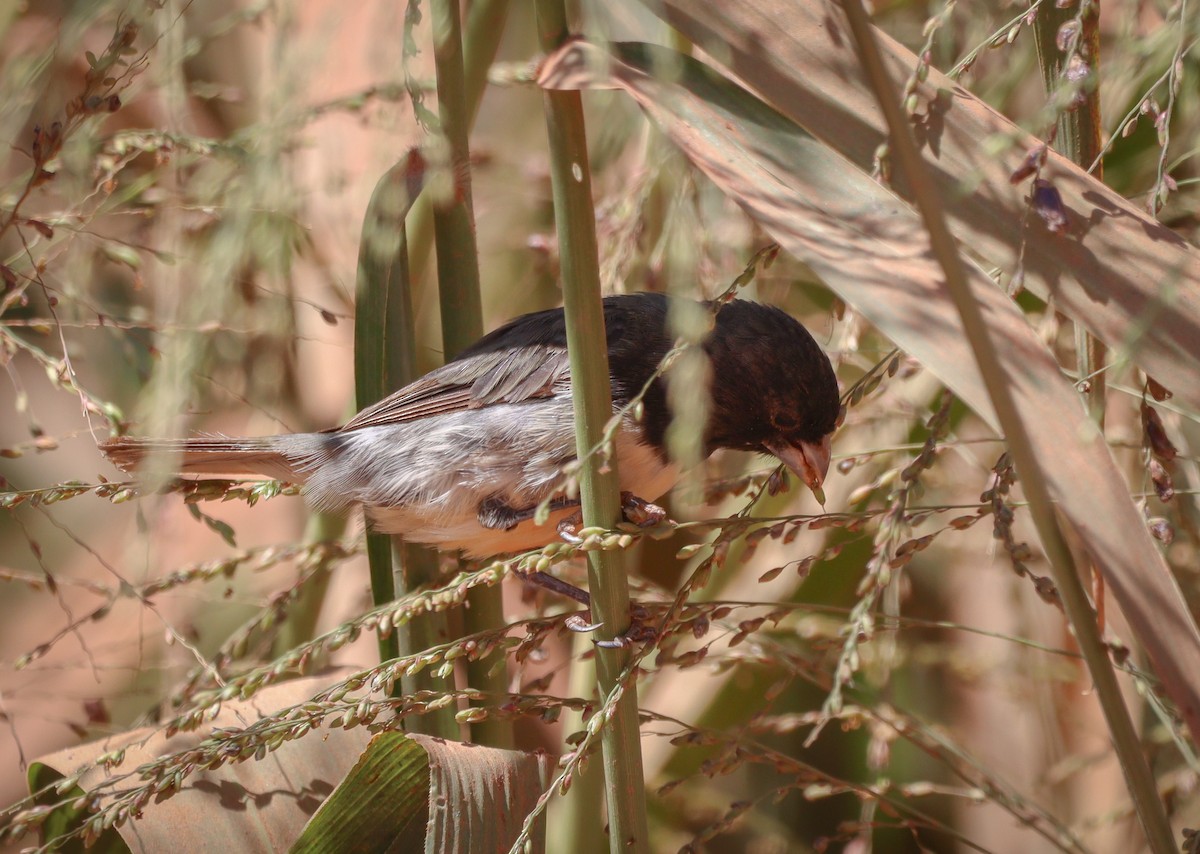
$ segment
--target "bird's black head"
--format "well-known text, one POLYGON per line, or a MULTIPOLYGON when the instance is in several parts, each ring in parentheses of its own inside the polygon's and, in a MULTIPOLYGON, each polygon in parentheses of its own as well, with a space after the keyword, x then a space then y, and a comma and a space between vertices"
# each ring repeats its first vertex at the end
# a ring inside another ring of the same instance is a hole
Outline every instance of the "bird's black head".
POLYGON ((711 408, 706 437, 709 449, 726 448, 767 452, 778 457, 815 491, 820 489, 830 462, 830 437, 836 426, 840 405, 837 381, 830 361, 808 331, 798 322, 780 309, 737 299, 719 310, 714 329, 703 345, 712 363, 711 408))

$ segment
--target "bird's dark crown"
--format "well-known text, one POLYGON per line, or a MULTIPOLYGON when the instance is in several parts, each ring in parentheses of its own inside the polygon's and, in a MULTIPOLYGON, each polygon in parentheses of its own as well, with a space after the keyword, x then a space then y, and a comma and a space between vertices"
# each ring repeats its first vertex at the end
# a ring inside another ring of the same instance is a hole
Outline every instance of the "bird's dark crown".
MULTIPOLYGON (((710 413, 704 434, 708 452, 721 448, 761 451, 764 442, 771 440, 795 446, 801 442, 817 443, 834 430, 839 410, 838 386, 831 363, 807 330, 787 313, 774 307, 736 299, 720 308, 712 330, 701 345, 710 359, 710 413)), ((668 299, 660 295, 643 294, 606 300, 606 308, 637 305, 638 334, 622 334, 613 348, 610 328, 610 366, 614 382, 614 396, 622 401, 638 391, 671 346, 668 330, 668 299), (621 380, 629 385, 618 389, 621 380)), ((666 456, 665 432, 672 419, 663 378, 653 381, 645 398, 644 428, 647 439, 666 456)), ((633 324, 626 315, 623 322, 633 324)), ((688 381, 677 375, 676 381, 688 381)))
POLYGON ((722 308, 717 316, 715 328, 703 346, 712 360, 711 407, 708 441, 710 448, 760 449, 765 440, 781 440, 794 446, 800 442, 817 443, 835 429, 840 406, 837 381, 830 361, 808 331, 790 315, 777 308, 737 299, 722 308))

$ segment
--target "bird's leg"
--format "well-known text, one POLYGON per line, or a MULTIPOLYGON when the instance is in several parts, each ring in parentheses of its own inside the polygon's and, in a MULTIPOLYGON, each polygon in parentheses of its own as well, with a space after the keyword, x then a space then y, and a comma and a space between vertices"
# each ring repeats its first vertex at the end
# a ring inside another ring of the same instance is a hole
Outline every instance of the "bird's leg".
MULTIPOLYGON (((514 508, 501 496, 493 496, 480 503, 477 509, 477 519, 484 528, 492 529, 511 530, 522 522, 533 519, 537 511, 537 505, 521 509, 514 508)), ((549 502, 548 508, 551 512, 578 506, 578 499, 559 498, 549 502)))
MULTIPOLYGON (((667 519, 667 513, 662 507, 647 501, 627 491, 621 491, 621 507, 624 520, 640 527, 652 527, 667 519)), ((576 532, 582 524, 582 509, 558 522, 558 535, 566 541, 578 545, 581 541, 576 532)))
MULTIPOLYGON (((646 622, 648 615, 644 608, 636 603, 631 603, 630 610, 631 623, 628 629, 621 635, 610 640, 596 641, 594 645, 605 648, 619 648, 627 646, 634 642, 652 640, 656 633, 646 622)), ((590 593, 539 570, 529 572, 518 573, 524 581, 573 600, 589 608, 590 618, 590 593)), ((574 614, 567 618, 566 625, 572 631, 584 633, 593 631, 601 627, 603 623, 589 623, 581 614, 574 614)))
POLYGON ((590 596, 588 592, 540 570, 534 570, 520 575, 526 581, 573 600, 586 607, 590 607, 590 596))
MULTIPOLYGON (((590 617, 590 596, 587 592, 556 577, 539 570, 529 572, 523 572, 519 575, 524 581, 575 601, 588 608, 590 617)), ((590 624, 581 614, 573 614, 567 618, 566 625, 570 630, 583 633, 593 631, 601 626, 601 623, 590 624)))
MULTIPOLYGON (((537 510, 536 506, 517 510, 499 496, 493 496, 480 504, 478 510, 479 523, 487 528, 510 530, 520 523, 533 518, 537 510)), ((643 527, 652 527, 668 518, 665 510, 628 492, 621 492, 622 514, 625 521, 643 527)), ((631 603, 631 624, 623 634, 611 640, 597 641, 595 645, 608 648, 624 647, 631 643, 652 639, 656 633, 645 622, 648 615, 639 604, 631 603)), ((520 577, 527 582, 578 602, 590 609, 590 595, 585 591, 541 571, 519 572, 520 577)), ((575 507, 576 511, 559 522, 557 528, 560 537, 569 543, 578 544, 583 541, 575 534, 582 522, 582 513, 578 499, 559 498, 549 502, 549 509, 553 511, 575 507)), ((603 624, 587 622, 582 615, 573 615, 567 619, 568 629, 579 632, 591 632, 603 624)))
POLYGON ((582 513, 582 509, 580 506, 575 512, 559 521, 557 528, 558 535, 563 540, 573 545, 580 545, 583 541, 576 533, 583 522, 582 513))

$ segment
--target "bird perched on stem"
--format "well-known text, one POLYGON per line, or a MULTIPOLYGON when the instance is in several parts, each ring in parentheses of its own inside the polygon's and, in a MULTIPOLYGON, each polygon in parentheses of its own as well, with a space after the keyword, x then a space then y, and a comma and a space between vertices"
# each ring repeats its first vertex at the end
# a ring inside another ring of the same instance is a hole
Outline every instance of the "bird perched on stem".
MULTIPOLYGON (((253 438, 203 437, 176 440, 116 437, 101 443, 101 449, 119 469, 134 470, 154 455, 185 474, 257 474, 304 484, 307 499, 320 510, 341 510, 360 503, 373 530, 478 558, 526 550, 550 543, 579 505, 564 496, 565 469, 576 457, 564 314, 557 309, 524 315, 499 328, 449 362, 359 413, 342 427, 326 431, 253 438), (548 502, 549 518, 536 518, 541 503, 548 502)), ((818 495, 830 462, 830 442, 839 414, 838 386, 830 361, 804 327, 778 308, 736 299, 720 307, 701 346, 711 363, 706 423, 702 428, 704 455, 721 448, 763 452, 776 456, 818 495)), ((673 485, 678 473, 668 454, 666 435, 671 419, 666 388, 673 374, 659 365, 674 345, 668 322, 670 299, 657 293, 612 296, 603 300, 614 411, 621 411, 641 393, 640 419, 627 412, 614 443, 621 488, 630 507, 657 499, 673 485)))

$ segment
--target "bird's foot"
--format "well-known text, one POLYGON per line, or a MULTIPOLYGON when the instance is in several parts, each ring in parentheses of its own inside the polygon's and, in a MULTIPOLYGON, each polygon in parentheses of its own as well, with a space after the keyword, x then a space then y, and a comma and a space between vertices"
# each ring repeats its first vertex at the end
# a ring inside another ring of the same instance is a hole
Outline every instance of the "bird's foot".
MULTIPOLYGON (((604 623, 589 623, 584 614, 577 613, 566 617, 565 624, 570 631, 577 633, 589 633, 602 627, 604 623)), ((590 618, 590 610, 586 615, 590 618)))
POLYGON ((624 490, 621 494, 622 513, 625 520, 642 528, 655 526, 667 519, 667 511, 660 506, 642 499, 630 492, 624 490))
MULTIPOLYGON (((601 628, 603 623, 591 623, 590 598, 588 592, 539 570, 521 574, 522 578, 529 583, 533 584, 575 601, 589 608, 587 612, 570 615, 566 620, 567 629, 579 633, 588 633, 601 628)), ((624 648, 632 644, 653 640, 658 632, 649 624, 649 614, 643 606, 635 602, 630 604, 630 625, 623 633, 615 638, 595 641, 596 646, 604 648, 624 648)))
POLYGON ((611 639, 599 640, 595 641, 594 645, 601 648, 614 649, 626 648, 638 643, 645 643, 654 641, 658 634, 656 628, 649 623, 649 617, 644 608, 636 603, 631 603, 630 612, 630 623, 624 632, 611 639))
MULTIPOLYGON (((595 646, 608 649, 619 649, 626 648, 636 643, 641 643, 654 640, 657 635, 655 628, 649 624, 649 614, 639 603, 630 603, 630 622, 625 631, 613 638, 593 641, 595 646)), ((589 609, 586 615, 578 614, 570 616, 566 622, 567 628, 578 633, 586 633, 594 631, 602 627, 603 623, 590 623, 591 613, 589 609)))
MULTIPOLYGON (((668 519, 666 511, 660 506, 642 499, 631 492, 623 491, 621 495, 621 505, 623 520, 640 528, 653 527, 668 519)), ((557 531, 560 538, 573 545, 581 544, 582 540, 577 533, 583 522, 581 508, 558 522, 557 531)))

